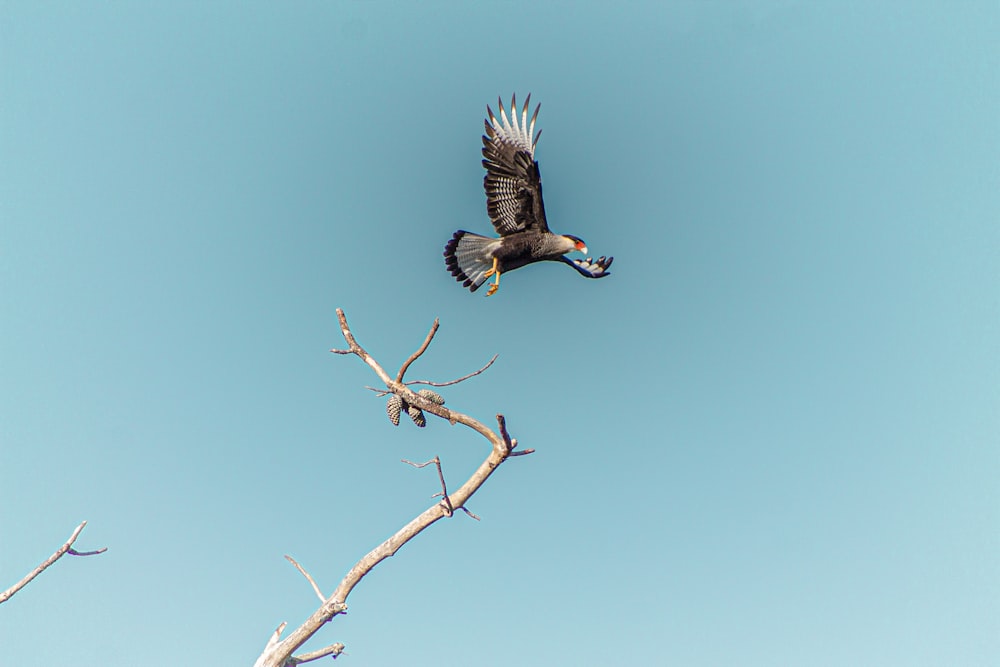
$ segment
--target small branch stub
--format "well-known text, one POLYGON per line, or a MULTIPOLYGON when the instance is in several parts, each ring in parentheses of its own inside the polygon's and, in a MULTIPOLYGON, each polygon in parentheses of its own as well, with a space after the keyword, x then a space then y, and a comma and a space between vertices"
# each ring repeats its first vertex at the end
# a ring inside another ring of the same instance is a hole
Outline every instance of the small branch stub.
POLYGON ((341 643, 337 643, 318 650, 292 657, 286 664, 291 665, 296 665, 305 663, 320 659, 327 656, 331 656, 334 660, 343 653, 345 646, 341 643))

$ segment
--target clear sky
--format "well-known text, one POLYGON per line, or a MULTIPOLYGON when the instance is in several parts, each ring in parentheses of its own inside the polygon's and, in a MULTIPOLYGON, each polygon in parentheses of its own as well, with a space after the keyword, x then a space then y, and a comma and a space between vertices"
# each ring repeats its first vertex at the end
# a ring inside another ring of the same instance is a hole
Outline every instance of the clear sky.
POLYGON ((485 441, 457 426, 391 427, 363 363, 327 352, 342 344, 333 309, 344 307, 360 342, 395 369, 441 317, 439 338, 409 377, 449 380, 501 355, 489 373, 444 392, 450 406, 488 421, 503 411, 514 436, 538 453, 506 463, 469 505, 482 522, 460 516, 437 524, 363 581, 340 616, 307 646, 344 641, 349 665, 1000 665, 1000 6, 995 2, 394 3, 305 1, 272 3, 0 2, 0 589, 15 582, 88 520, 78 548, 110 547, 101 557, 63 560, 0 609, 2 663, 110 666, 250 665, 279 621, 297 624, 318 605, 307 583, 281 556, 296 556, 328 593, 357 559, 431 503, 437 475, 399 463, 441 455, 450 484, 457 485, 486 455, 485 441), (612 277, 594 282, 557 263, 510 273, 495 297, 467 293, 445 272, 441 248, 456 228, 488 233, 479 149, 485 105, 516 91, 542 103, 538 151, 551 227, 584 238, 594 254, 616 256, 612 277))

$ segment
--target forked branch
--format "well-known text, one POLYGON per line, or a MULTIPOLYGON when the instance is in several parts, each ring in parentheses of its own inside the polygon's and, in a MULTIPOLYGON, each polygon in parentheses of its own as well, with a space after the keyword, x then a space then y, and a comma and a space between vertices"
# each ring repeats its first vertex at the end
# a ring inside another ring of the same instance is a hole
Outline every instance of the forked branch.
POLYGON ((405 383, 407 385, 422 384, 437 387, 441 387, 450 386, 461 382, 485 372, 496 360, 499 354, 495 354, 483 367, 478 370, 461 377, 454 380, 443 382, 436 382, 424 380, 412 380, 405 383))
MULTIPOLYGON (((439 325, 437 319, 419 349, 406 360, 395 377, 390 376, 378 362, 358 343, 350 329, 343 310, 338 308, 336 313, 347 348, 330 350, 336 354, 357 356, 374 371, 385 386, 385 393, 397 394, 408 403, 454 424, 461 424, 478 433, 490 443, 490 452, 473 474, 456 490, 449 493, 445 485, 438 458, 431 460, 437 463, 444 501, 428 508, 367 554, 353 566, 330 596, 325 598, 319 608, 300 626, 281 639, 284 623, 275 630, 254 667, 284 667, 330 655, 338 655, 343 649, 343 644, 334 644, 319 651, 293 656, 293 652, 301 646, 327 622, 347 609, 346 600, 354 588, 376 565, 395 554, 400 548, 438 520, 452 516, 455 509, 461 509, 474 519, 480 518, 465 509, 465 504, 508 457, 522 453, 514 451, 517 442, 507 432, 503 416, 498 414, 499 433, 474 418, 440 405, 413 391, 402 380, 410 365, 425 352, 432 341, 439 325)), ((292 561, 310 581, 318 595, 322 596, 312 579, 302 568, 292 561)), ((484 368, 456 381, 481 373, 493 363, 495 356, 484 368)))
MULTIPOLYGON (((441 491, 431 497, 442 497, 442 501, 443 505, 447 511, 448 518, 453 515, 455 508, 448 493, 441 463, 440 457, 436 456, 434 458, 426 462, 420 464, 404 459, 401 461, 416 468, 422 468, 434 463, 436 467, 441 487, 441 491)), ((463 507, 461 507, 468 515, 479 520, 476 516, 463 507)))
POLYGON ((70 537, 54 554, 44 561, 16 584, 0 594, 0 603, 4 603, 50 566, 66 554, 77 556, 88 556, 100 554, 108 551, 106 547, 91 551, 82 552, 74 550, 72 546, 88 522, 84 521, 73 531, 70 537))
POLYGON ((439 319, 435 318, 434 322, 430 330, 420 348, 409 357, 402 365, 396 377, 396 382, 402 382, 404 376, 410 365, 426 351, 434 337, 439 327, 439 319))

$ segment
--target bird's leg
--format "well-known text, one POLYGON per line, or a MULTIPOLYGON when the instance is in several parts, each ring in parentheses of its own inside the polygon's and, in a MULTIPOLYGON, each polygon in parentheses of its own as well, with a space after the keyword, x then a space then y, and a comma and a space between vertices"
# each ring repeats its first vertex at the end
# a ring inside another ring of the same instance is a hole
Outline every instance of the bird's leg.
POLYGON ((493 284, 489 286, 486 296, 491 296, 499 289, 500 277, 501 273, 498 269, 498 257, 493 257, 493 266, 490 270, 486 272, 485 277, 487 279, 492 276, 495 276, 495 280, 493 284))
POLYGON ((492 268, 484 274, 484 278, 487 279, 491 277, 498 272, 498 258, 494 256, 492 268))

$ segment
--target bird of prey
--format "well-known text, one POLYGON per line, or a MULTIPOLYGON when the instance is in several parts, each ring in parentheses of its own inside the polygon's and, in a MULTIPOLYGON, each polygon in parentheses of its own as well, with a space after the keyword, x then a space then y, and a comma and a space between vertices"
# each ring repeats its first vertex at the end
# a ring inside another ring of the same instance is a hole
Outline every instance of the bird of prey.
POLYGON ((571 259, 565 255, 573 251, 588 252, 585 242, 576 236, 555 234, 550 231, 545 217, 539 168, 533 154, 541 131, 534 135, 534 128, 540 106, 536 106, 533 115, 528 120, 529 94, 518 117, 516 99, 512 96, 509 119, 502 102, 498 100, 499 120, 488 105, 483 140, 483 165, 487 172, 484 178, 488 214, 500 238, 492 238, 462 230, 456 231, 446 245, 444 253, 447 268, 457 280, 474 292, 491 277, 496 278, 487 291, 487 296, 494 294, 499 287, 501 274, 538 261, 563 261, 587 278, 601 278, 607 276, 614 257, 571 259))

